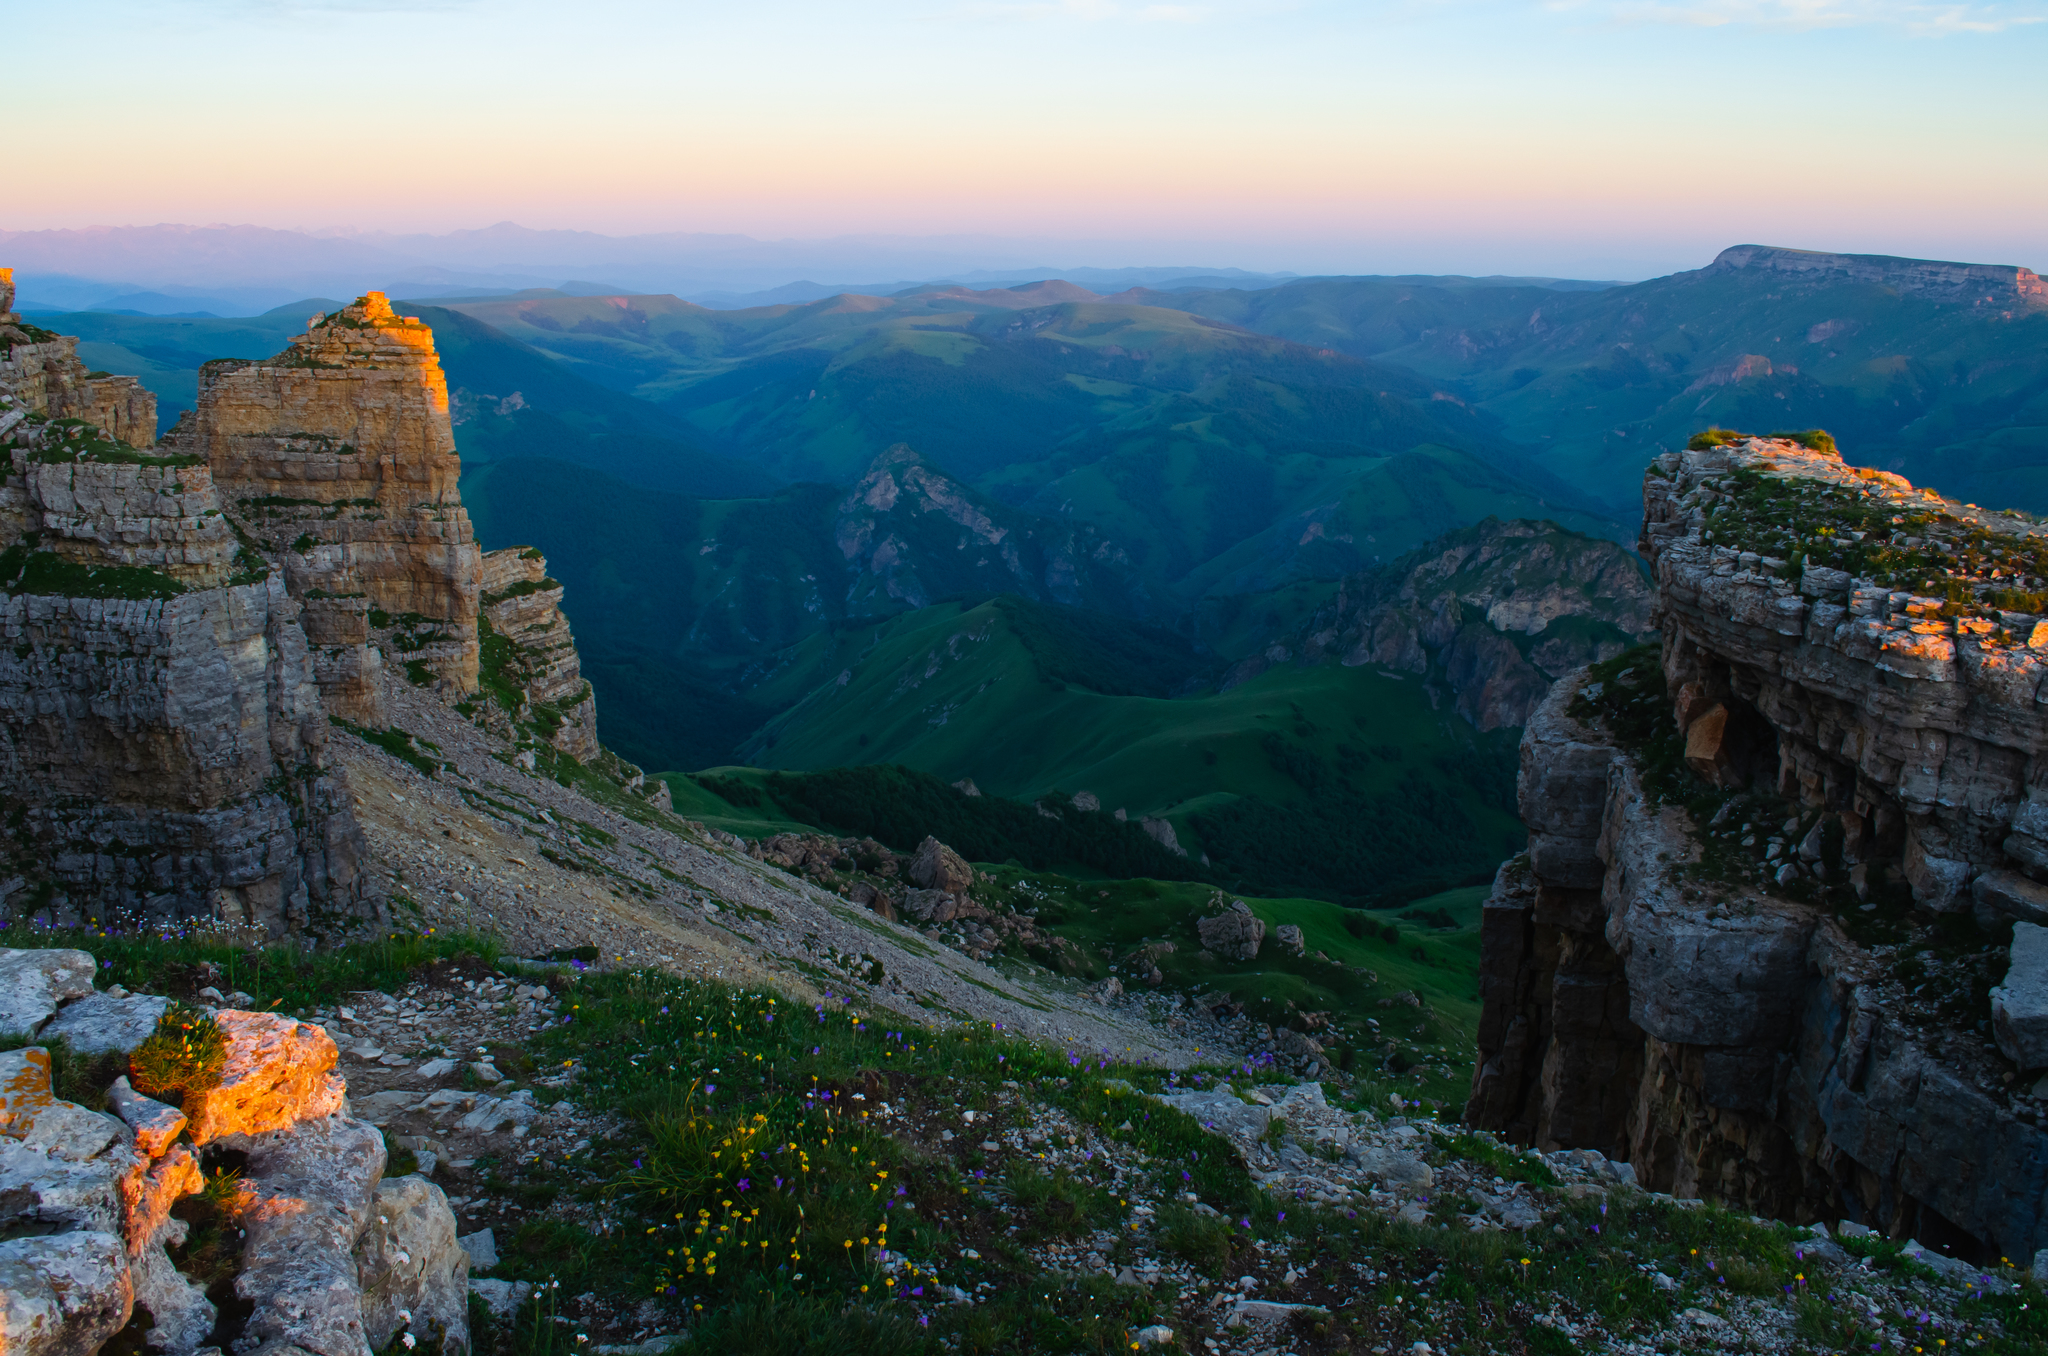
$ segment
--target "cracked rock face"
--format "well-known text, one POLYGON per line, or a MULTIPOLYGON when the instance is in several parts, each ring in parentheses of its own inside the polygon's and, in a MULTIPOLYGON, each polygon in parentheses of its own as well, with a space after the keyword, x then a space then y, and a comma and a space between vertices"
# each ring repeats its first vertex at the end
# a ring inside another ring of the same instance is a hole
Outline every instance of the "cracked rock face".
POLYGON ((1938 1228, 1970 1234, 1988 1256, 2030 1257, 2048 1241, 2048 1140, 2036 1112, 1977 1054, 1988 1042, 1932 1018, 1942 987, 1917 1001, 1893 979, 1888 950, 1856 943, 1833 912, 1886 874, 1909 885, 1920 915, 1974 909, 1986 927, 2013 926, 2011 965, 1985 1013, 2002 1054, 2025 1070, 2048 1062, 2048 930, 2028 921, 2048 906, 2031 811, 2048 731, 2033 692, 2048 664, 2031 646, 2038 619, 1986 610, 1987 581, 2026 579, 2041 528, 1950 502, 1785 441, 1754 439, 1730 447, 1665 456, 1647 479, 1644 545, 1660 587, 1665 685, 1687 765, 1706 787, 1757 787, 1799 809, 1785 824, 1703 825, 1649 791, 1642 763, 1575 701, 1591 680, 1585 672, 1562 679, 1525 728, 1519 794, 1530 848, 1501 869, 1483 923, 1479 1053, 1467 1121, 1539 1147, 1583 1146, 1627 1162, 1645 1186, 1801 1221, 1847 1219, 1902 1237, 1938 1228), (1776 527, 1876 570, 1945 573, 1971 601, 1954 606, 1811 560, 1803 570, 1723 538, 1749 520, 1733 510, 1762 496, 1786 510, 1776 527), (1731 875, 1702 856, 1710 837, 1729 847, 1745 831, 1758 859, 1731 875), (1817 531, 1854 512, 1857 555, 1817 531))
POLYGON ((521 691, 530 707, 559 721, 549 741, 555 748, 582 763, 599 752, 594 689, 581 675, 580 661, 566 617, 559 611, 564 587, 548 576, 545 557, 534 547, 513 547, 486 553, 482 558, 481 590, 482 622, 491 637, 502 638, 504 653, 484 656, 484 665, 500 664, 499 677, 521 691))
POLYGON ((477 689, 481 557, 457 488, 460 468, 448 414, 448 394, 428 326, 394 314, 382 293, 370 293, 330 316, 316 316, 283 353, 262 362, 221 360, 202 367, 197 405, 165 438, 165 447, 201 457, 211 470, 225 509, 282 562, 291 595, 303 603, 321 693, 329 712, 368 724, 386 725, 380 681, 385 650, 402 668, 416 665, 445 691, 459 695, 477 689), (389 643, 382 649, 371 643, 373 629, 389 643))

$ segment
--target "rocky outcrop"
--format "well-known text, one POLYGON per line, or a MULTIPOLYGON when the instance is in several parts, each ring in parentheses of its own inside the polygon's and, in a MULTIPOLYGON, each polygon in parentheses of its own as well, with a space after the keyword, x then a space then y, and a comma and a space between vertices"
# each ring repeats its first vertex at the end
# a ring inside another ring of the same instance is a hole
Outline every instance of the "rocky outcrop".
POLYGON ((302 603, 320 689, 329 712, 366 723, 384 725, 380 677, 385 653, 412 679, 460 695, 477 688, 480 554, 458 492, 459 464, 449 419, 446 384, 426 325, 394 314, 382 293, 370 293, 331 315, 316 315, 283 353, 263 361, 220 360, 202 367, 197 404, 164 439, 167 449, 197 457, 211 469, 225 508, 264 549, 283 561, 289 592, 302 603))
POLYGON ((326 721, 314 682, 313 659, 283 576, 240 542, 222 512, 209 470, 188 456, 143 453, 86 425, 47 421, 0 387, 0 450, 10 469, 0 489, 0 695, 0 792, 16 812, 0 845, 10 884, 51 920, 216 918, 283 934, 327 930, 378 916, 379 900, 363 874, 365 846, 349 810, 346 782, 325 764, 326 721))
POLYGON ((1068 520, 1035 517, 991 501, 927 463, 906 444, 896 444, 878 456, 834 511, 830 533, 847 572, 847 615, 877 615, 902 607, 923 608, 937 598, 964 593, 1015 593, 1035 601, 1090 607, 1120 615, 1143 615, 1152 610, 1126 552, 1091 527, 1068 520))
MULTIPOLYGON (((149 1315, 148 1347, 166 1356, 190 1356, 212 1340, 236 1339, 235 1349, 331 1356, 368 1356, 408 1333, 448 1356, 467 1352, 467 1255, 456 1242, 454 1217, 441 1191, 416 1175, 384 1182, 385 1148, 378 1128, 347 1115, 332 1042, 321 1029, 262 1013, 224 1011, 214 1014, 226 1041, 226 1068, 219 1088, 189 1096, 184 1111, 140 1095, 121 1077, 106 1090, 111 1116, 56 1098, 48 1053, 37 1046, 0 1053, 0 1240, 0 1335, 10 1356, 93 1356, 141 1310, 149 1315), (224 1320, 200 1284, 180 1274, 165 1246, 183 1243, 186 1227, 171 1208, 205 1186, 200 1157, 222 1152, 241 1168, 238 1194, 223 1202, 242 1245, 232 1289, 247 1311, 224 1320)), ((17 976, 95 970, 83 952, 50 952, 38 966, 16 951, 0 959, 17 976)), ((93 998, 89 995, 63 1002, 50 1026, 93 998)))
POLYGON ((532 724, 555 749, 583 763, 599 752, 594 689, 581 675, 579 658, 567 619, 560 610, 564 586, 548 576, 545 557, 534 547, 515 547, 486 553, 481 560, 481 673, 486 687, 510 708, 515 721, 532 724))
POLYGON ((1243 900, 1232 901, 1217 915, 1202 918, 1197 921, 1197 933, 1204 948, 1228 959, 1247 960, 1255 958, 1265 934, 1265 923, 1255 915, 1243 900))
POLYGON ((92 371, 76 357, 77 338, 48 332, 27 324, 13 309, 15 293, 12 268, 0 268, 0 387, 37 416, 54 421, 76 421, 140 448, 156 441, 157 413, 155 397, 134 378, 92 371))
POLYGON ((1782 274, 1802 282, 1821 283, 1858 282, 1946 300, 1973 301, 1980 297, 1996 302, 2048 301, 2048 282, 2024 267, 1934 261, 1876 255, 1857 255, 1740 244, 1721 251, 1706 272, 1752 269, 1782 274))
POLYGON ((2031 1092, 2031 1014, 2041 1000, 2031 924, 2021 922, 2001 988, 2007 939, 2038 889, 2029 824, 2041 727, 2033 690, 2048 667, 2029 645, 2040 622, 2027 589, 2048 564, 2046 533, 2030 522, 1954 504, 1790 441, 1751 439, 1663 458, 1647 480, 1644 546, 1660 585, 1662 659, 1625 657, 1560 681, 1526 726, 1519 803, 1530 832, 1528 853, 1503 867, 1484 913, 1480 1053, 1466 1119, 1528 1144, 1589 1147, 1631 1164, 1643 1185, 1800 1221, 1842 1219, 2020 1260, 2048 1246, 2048 1120, 2031 1092))
POLYGON ((1481 730, 1520 726, 1557 676, 1613 655, 1652 632, 1653 589, 1629 554, 1616 543, 1580 535, 1547 522, 1490 520, 1455 531, 1384 567, 1349 577, 1306 625, 1232 667, 1223 685, 1226 690, 1280 663, 1316 664, 1334 658, 1346 666, 1375 665, 1420 675, 1447 693, 1460 714, 1481 730))

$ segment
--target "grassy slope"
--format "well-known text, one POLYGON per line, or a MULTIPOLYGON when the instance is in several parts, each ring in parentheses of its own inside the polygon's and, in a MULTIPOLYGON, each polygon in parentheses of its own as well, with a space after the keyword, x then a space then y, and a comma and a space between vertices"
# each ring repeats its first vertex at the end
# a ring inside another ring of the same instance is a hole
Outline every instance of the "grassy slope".
MULTIPOLYGON (((950 781, 970 777, 986 792, 1025 799, 1055 791, 1095 793, 1105 808, 1170 818, 1193 852, 1202 840, 1192 816, 1222 811, 1242 799, 1263 807, 1316 806, 1341 793, 1367 804, 1409 798, 1415 777, 1444 797, 1470 827, 1434 845, 1444 854, 1434 863, 1404 862, 1374 847, 1390 885, 1426 868, 1457 875, 1480 872, 1519 846, 1521 828, 1484 782, 1463 777, 1481 741, 1456 715, 1433 710, 1419 682, 1366 669, 1282 667, 1227 692, 1185 697, 1109 695, 1045 676, 1047 664, 994 604, 933 607, 882 625, 820 635, 777 681, 791 698, 809 693, 747 744, 748 756, 763 766, 795 769, 898 762, 950 781), (1316 781, 1338 749, 1357 752, 1341 789, 1332 781, 1316 781)), ((1349 837, 1377 842, 1360 826, 1349 837)))

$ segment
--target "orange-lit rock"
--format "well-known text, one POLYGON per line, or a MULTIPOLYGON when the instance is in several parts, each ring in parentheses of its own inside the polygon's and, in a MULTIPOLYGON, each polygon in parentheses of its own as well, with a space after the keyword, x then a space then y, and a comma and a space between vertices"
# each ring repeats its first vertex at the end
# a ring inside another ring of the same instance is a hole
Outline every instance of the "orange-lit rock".
POLYGON ((197 1160, 188 1147, 182 1144, 174 1147, 159 1162, 124 1176, 117 1182, 123 1209, 123 1231, 129 1255, 135 1257, 155 1239, 176 1201, 202 1188, 204 1180, 197 1160))
POLYGON ((446 385, 428 326, 394 314, 382 293, 371 293, 330 316, 317 316, 283 353, 263 361, 221 360, 202 367, 198 405, 165 437, 166 449, 199 455, 208 463, 227 508, 263 546, 283 560, 290 592, 302 602, 323 697, 334 714, 381 725, 380 655, 369 643, 373 626, 386 638, 385 651, 411 675, 458 694, 476 688, 480 555, 457 489, 460 468, 449 419, 446 385))
POLYGON ((267 1013, 222 1011, 215 1017, 227 1039, 227 1059, 219 1087, 187 1099, 192 1143, 200 1146, 229 1134, 263 1134, 336 1113, 345 1102, 345 1084, 335 1069, 339 1049, 323 1028, 267 1013))

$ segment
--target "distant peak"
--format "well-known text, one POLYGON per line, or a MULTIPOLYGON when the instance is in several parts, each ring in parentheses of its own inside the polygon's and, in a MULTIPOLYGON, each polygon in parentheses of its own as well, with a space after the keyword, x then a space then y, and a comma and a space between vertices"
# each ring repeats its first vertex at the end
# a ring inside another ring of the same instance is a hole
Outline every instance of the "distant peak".
POLYGON ((1867 282, 1951 300, 2048 301, 2048 284, 2032 270, 2017 266, 1926 260, 1892 256, 1848 254, 1746 244, 1725 248, 1708 268, 1709 273, 1748 269, 1793 275, 1817 282, 1867 282))

